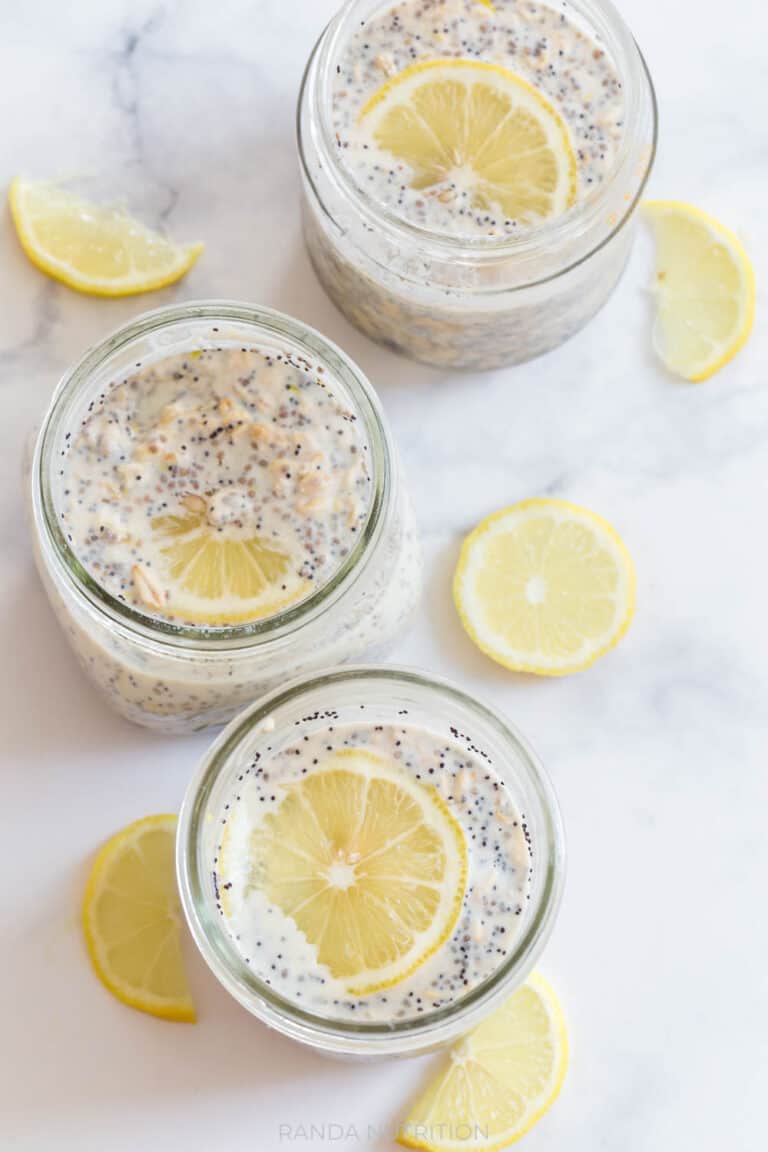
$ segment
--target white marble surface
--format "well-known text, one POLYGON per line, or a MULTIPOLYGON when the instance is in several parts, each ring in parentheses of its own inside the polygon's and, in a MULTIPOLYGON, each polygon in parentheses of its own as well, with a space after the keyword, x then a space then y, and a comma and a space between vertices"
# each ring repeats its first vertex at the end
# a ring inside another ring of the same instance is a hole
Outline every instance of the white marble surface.
MULTIPOLYGON (((115 195, 180 238, 204 238, 208 251, 185 284, 153 297, 116 302, 86 299, 46 280, 21 256, 5 211, 0 226, 0 382, 4 406, 0 434, 0 617, 3 637, 0 840, 0 1150, 110 1152, 393 1147, 387 1134, 423 1070, 418 1063, 363 1068, 324 1061, 263 1030, 229 1000, 195 958, 190 961, 201 1021, 196 1028, 163 1025, 113 1002, 90 974, 77 923, 83 880, 95 846, 116 827, 146 812, 175 809, 206 737, 169 742, 135 730, 106 712, 81 676, 55 624, 33 570, 17 479, 22 442, 64 367, 107 330, 151 305, 201 296, 230 296, 271 303, 311 322, 347 348, 376 382, 402 447, 426 544, 428 591, 421 619, 394 656, 455 678, 503 708, 527 733, 548 765, 562 801, 571 855, 565 904, 543 965, 562 995, 572 1032, 572 1065, 561 1100, 524 1144, 532 1152, 645 1152, 694 1147, 700 1152, 762 1152, 768 1054, 768 923, 766 915, 768 764, 765 500, 768 486, 768 344, 761 312, 752 341, 734 364, 700 388, 674 383, 654 364, 649 350, 648 249, 643 238, 615 297, 589 328, 565 347, 529 367, 475 378, 430 371, 378 349, 350 328, 324 297, 309 268, 299 238, 292 112, 303 61, 334 0, 130 0, 27 0, 0 8, 1 175, 77 176, 84 187, 115 195), (451 607, 448 584, 461 536, 477 519, 503 503, 548 492, 590 505, 616 523, 635 557, 639 580, 637 620, 622 646, 587 674, 551 684, 517 678, 490 664, 464 638, 451 607), (359 1138, 281 1141, 279 1125, 355 1125, 359 1138)), ((768 156, 764 121, 768 20, 755 0, 623 0, 658 85, 663 138, 652 193, 694 200, 720 214, 743 235, 763 279, 768 273, 768 156)))

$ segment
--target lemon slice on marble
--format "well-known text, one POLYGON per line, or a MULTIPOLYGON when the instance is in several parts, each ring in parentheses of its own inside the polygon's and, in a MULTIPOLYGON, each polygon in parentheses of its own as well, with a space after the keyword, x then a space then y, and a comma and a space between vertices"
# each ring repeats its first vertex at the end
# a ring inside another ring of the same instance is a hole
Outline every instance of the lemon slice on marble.
POLYGON ((174 859, 176 816, 156 814, 134 822, 112 837, 99 851, 88 879, 83 906, 83 924, 87 946, 95 971, 107 988, 121 1001, 144 1012, 172 1021, 193 1022, 196 1018, 185 975, 181 943, 182 918, 177 889, 174 859))
POLYGON ((179 245, 147 228, 122 210, 85 201, 53 183, 29 181, 17 176, 12 182, 9 191, 10 208, 20 242, 29 259, 46 274, 83 293, 113 297, 146 292, 172 284, 188 272, 204 249, 202 243, 179 245))
POLYGON ((152 529, 164 563, 164 569, 154 575, 136 565, 133 575, 134 590, 142 604, 154 611, 190 622, 211 626, 223 626, 260 619, 276 613, 302 597, 308 582, 293 580, 290 594, 284 591, 290 560, 285 553, 268 545, 262 537, 238 534, 230 529, 220 532, 208 525, 204 511, 157 517, 152 522, 152 529))
POLYGON ((449 938, 461 909, 467 877, 467 851, 463 832, 437 791, 406 776, 395 763, 366 751, 346 748, 335 753, 310 774, 286 786, 278 808, 268 813, 251 838, 251 886, 293 921, 316 951, 318 960, 356 996, 393 986, 415 970, 449 938))
POLYGON ((543 675, 564 675, 586 668, 623 638, 634 612, 635 578, 631 557, 617 533, 605 520, 588 510, 557 499, 532 499, 506 508, 485 519, 464 541, 454 580, 454 599, 464 627, 476 644, 490 657, 510 669, 543 675))
POLYGON ((557 111, 532 85, 501 65, 469 59, 437 59, 415 63, 386 82, 368 101, 360 113, 360 126, 371 135, 379 147, 411 167, 411 186, 433 196, 451 197, 457 191, 470 190, 474 209, 502 212, 505 218, 528 224, 559 215, 575 202, 577 186, 577 164, 567 127, 557 111))
POLYGON ((657 307, 654 344, 659 356, 670 371, 692 382, 700 382, 710 377, 731 360, 746 342, 753 324, 755 309, 755 279, 749 257, 737 237, 714 218, 692 205, 671 201, 651 201, 644 204, 644 212, 653 230, 656 243, 656 272, 653 286, 657 307))
POLYGON ((521 1138, 555 1102, 565 1077, 568 1059, 567 1031, 563 1014, 553 989, 536 973, 502 1005, 452 1049, 444 1066, 413 1105, 400 1131, 397 1142, 408 1147, 429 1149, 433 1152, 495 1152, 521 1138))

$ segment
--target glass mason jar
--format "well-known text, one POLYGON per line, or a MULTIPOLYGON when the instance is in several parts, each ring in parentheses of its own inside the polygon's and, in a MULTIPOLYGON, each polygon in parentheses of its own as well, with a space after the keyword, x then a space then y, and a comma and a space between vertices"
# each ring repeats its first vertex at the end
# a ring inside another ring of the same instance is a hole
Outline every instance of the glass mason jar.
POLYGON ((609 0, 570 0, 569 9, 585 28, 600 38, 620 77, 625 103, 624 131, 615 162, 603 182, 564 215, 515 236, 464 238, 442 234, 404 221, 358 186, 340 161, 331 122, 332 82, 338 61, 353 30, 393 0, 348 0, 320 37, 305 71, 298 107, 298 147, 302 172, 304 234, 308 251, 320 281, 340 310, 369 337, 427 363, 448 367, 486 369, 526 361, 556 347, 584 326, 608 299, 622 272, 632 244, 632 222, 656 152, 657 116, 653 86, 643 58, 625 23, 609 0))
POLYGON ((31 526, 37 564, 55 613, 88 676, 116 710, 134 722, 169 733, 181 733, 223 723, 258 694, 305 671, 341 662, 386 644, 400 630, 417 602, 421 583, 421 558, 411 505, 404 486, 394 445, 371 384, 342 351, 300 322, 270 310, 235 302, 205 301, 158 309, 140 316, 91 349, 59 384, 34 446, 29 487, 31 526), (145 363, 182 351, 248 341, 257 347, 297 353, 323 369, 362 424, 369 447, 372 494, 368 516, 355 547, 327 582, 298 604, 262 620, 218 628, 177 624, 152 618, 106 592, 80 564, 59 524, 60 476, 58 462, 66 437, 78 427, 90 403, 139 362, 145 363))
POLYGON ((453 685, 410 670, 369 666, 332 670, 297 681, 263 698, 234 720, 218 738, 190 782, 180 814, 177 841, 177 868, 182 904, 191 932, 205 961, 226 990, 252 1014, 271 1027, 324 1053, 355 1057, 384 1057, 413 1055, 442 1046, 472 1028, 523 981, 542 950, 556 919, 564 877, 564 841, 558 806, 550 784, 534 751, 506 719, 453 685), (335 730, 359 722, 363 704, 368 724, 400 724, 407 709, 409 723, 451 740, 458 732, 477 750, 489 757, 529 828, 532 866, 530 894, 513 949, 487 979, 468 989, 461 998, 413 1018, 371 1022, 327 1017, 304 1009, 281 995, 273 983, 263 982, 236 950, 220 912, 215 870, 221 841, 221 816, 249 765, 268 747, 273 752, 327 726, 330 712, 335 730))

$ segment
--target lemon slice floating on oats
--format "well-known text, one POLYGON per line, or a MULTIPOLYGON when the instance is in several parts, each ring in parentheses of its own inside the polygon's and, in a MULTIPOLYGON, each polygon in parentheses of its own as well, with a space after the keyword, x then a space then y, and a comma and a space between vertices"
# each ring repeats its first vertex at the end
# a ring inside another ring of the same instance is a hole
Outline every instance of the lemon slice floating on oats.
POLYGON ((292 577, 290 593, 286 581, 290 563, 286 553, 272 547, 261 537, 230 527, 220 531, 207 523, 204 500, 195 497, 203 507, 198 511, 154 518, 152 528, 166 567, 155 574, 138 564, 133 568, 134 589, 140 602, 152 611, 202 625, 223 626, 260 619, 276 613, 302 597, 309 584, 292 577))
POLYGON ((462 905, 467 875, 467 851, 463 832, 437 791, 406 776, 393 762, 362 750, 346 749, 333 754, 310 775, 286 786, 278 808, 267 814, 252 838, 251 885, 292 920, 317 951, 318 961, 345 984, 350 994, 361 995, 394 985, 418 967, 446 941, 453 930, 462 905))
POLYGON ((174 856, 175 848, 176 816, 158 815, 138 820, 112 837, 99 851, 89 876, 83 906, 83 923, 88 951, 98 977, 117 998, 136 1009, 171 1021, 194 1022, 195 1012, 186 981, 181 944, 182 917, 177 890, 174 856))
POLYGON ((454 580, 454 599, 465 629, 477 645, 494 660, 510 669, 543 675, 563 675, 585 669, 617 643, 629 628, 634 609, 635 579, 631 557, 616 531, 597 514, 560 499, 531 499, 504 509, 483 521, 464 541, 454 580))
POLYGON ((670 371, 692 382, 700 382, 710 377, 731 360, 746 342, 753 324, 755 308, 755 279, 749 257, 737 237, 714 218, 689 204, 670 201, 652 201, 644 204, 644 212, 654 232, 657 253, 654 285, 657 307, 654 344, 659 356, 670 371))
POLYGON ((565 1019, 553 989, 536 973, 502 1005, 452 1049, 447 1062, 412 1107, 398 1137, 398 1142, 408 1147, 429 1149, 433 1152, 496 1152, 524 1136, 555 1102, 565 1077, 569 1057, 565 1019))
POLYGON ((501 65, 468 59, 438 59, 415 63, 389 80, 372 96, 360 113, 360 123, 382 149, 408 164, 413 172, 411 187, 449 196, 455 191, 470 190, 474 209, 500 211, 506 219, 528 224, 559 215, 575 203, 577 186, 577 163, 567 128, 559 114, 533 86, 501 65))
POLYGON ((81 292, 102 296, 122 296, 151 291, 174 283, 188 272, 204 249, 202 243, 179 245, 149 229, 120 209, 87 202, 53 183, 29 181, 17 176, 9 188, 10 208, 20 242, 29 259, 46 274, 81 292))

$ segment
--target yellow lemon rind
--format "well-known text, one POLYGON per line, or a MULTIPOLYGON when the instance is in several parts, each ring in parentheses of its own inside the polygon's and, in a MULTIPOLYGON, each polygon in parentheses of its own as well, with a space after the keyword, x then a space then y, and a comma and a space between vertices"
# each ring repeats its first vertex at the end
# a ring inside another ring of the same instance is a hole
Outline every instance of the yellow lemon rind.
POLYGON ((133 822, 122 829, 102 845, 94 860, 85 889, 82 908, 82 922, 87 951, 96 974, 103 985, 120 1001, 130 1007, 161 1019, 172 1022, 195 1023, 197 1018, 195 1009, 191 999, 162 1001, 135 993, 128 987, 114 980, 109 968, 104 965, 98 938, 94 932, 90 917, 90 910, 101 889, 112 859, 127 845, 136 839, 137 833, 144 829, 161 827, 176 828, 177 815, 165 813, 142 818, 133 822))
MULTIPOLYGON (((49 277, 83 294, 106 298, 115 298, 155 291, 178 282, 190 270, 204 250, 204 244, 199 242, 182 245, 171 245, 182 255, 176 265, 171 265, 161 276, 140 278, 136 275, 114 280, 98 280, 78 274, 76 269, 50 255, 35 240, 34 231, 29 225, 23 208, 23 179, 17 176, 11 183, 8 194, 11 215, 21 247, 32 264, 49 277)), ((141 226, 145 233, 151 233, 150 229, 141 226)), ((160 239, 165 240, 159 233, 154 234, 160 239)), ((139 226, 138 221, 131 221, 135 226, 139 226)))
POLYGON ((250 608, 235 612, 200 611, 195 608, 183 609, 178 600, 172 600, 163 610, 163 614, 175 622, 210 628, 225 628, 250 623, 256 623, 263 619, 272 617, 287 610, 301 602, 309 591, 309 582, 297 590, 294 596, 253 604, 250 608))
POLYGON ((682 378, 692 383, 700 383, 712 377, 734 358, 747 342, 753 328, 756 308, 756 282, 752 262, 744 246, 735 233, 710 214, 699 208, 684 201, 672 200, 645 200, 642 205, 643 212, 648 218, 667 212, 676 213, 696 219, 710 229, 715 236, 731 250, 744 276, 747 300, 741 327, 731 342, 718 358, 705 368, 682 378))
POLYGON ((464 539, 453 581, 453 600, 463 627, 471 640, 482 652, 497 663, 511 671, 551 678, 557 678, 587 670, 621 641, 628 631, 633 619, 636 605, 636 579, 633 561, 624 542, 609 522, 589 509, 569 501, 547 498, 531 498, 503 508, 483 519, 464 539), (544 510, 552 506, 568 511, 592 524, 608 537, 624 563, 627 580, 627 600, 625 614, 618 628, 585 659, 555 667, 527 660, 512 661, 480 637, 464 604, 463 583, 472 550, 475 544, 491 526, 512 513, 538 507, 544 510))

